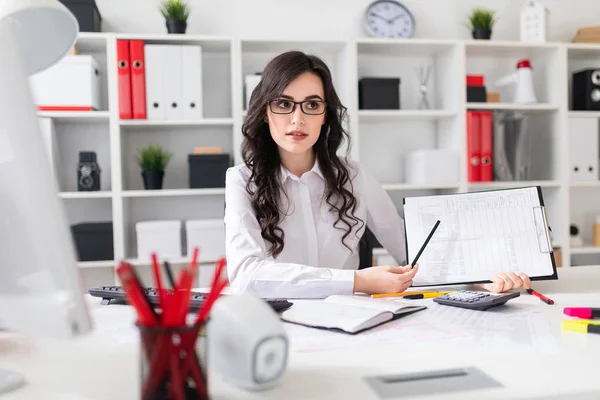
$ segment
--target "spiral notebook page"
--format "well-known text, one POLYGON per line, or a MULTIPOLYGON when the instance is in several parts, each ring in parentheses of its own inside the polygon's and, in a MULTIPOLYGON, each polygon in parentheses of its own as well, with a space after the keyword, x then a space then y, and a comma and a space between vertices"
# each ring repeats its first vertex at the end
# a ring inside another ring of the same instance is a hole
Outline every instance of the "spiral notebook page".
POLYGON ((486 281, 498 273, 511 271, 525 273, 532 277, 552 277, 556 272, 541 193, 538 187, 470 193, 404 198, 404 208, 408 259, 412 260, 418 252, 437 220, 442 221, 418 261, 419 271, 414 280, 415 286, 486 281))

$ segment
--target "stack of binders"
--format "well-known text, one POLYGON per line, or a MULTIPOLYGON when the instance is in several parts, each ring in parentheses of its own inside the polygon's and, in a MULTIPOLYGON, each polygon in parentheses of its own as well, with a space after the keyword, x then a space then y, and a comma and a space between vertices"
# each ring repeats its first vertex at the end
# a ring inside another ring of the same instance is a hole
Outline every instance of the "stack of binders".
POLYGON ((468 182, 488 182, 493 181, 493 117, 491 111, 477 111, 469 110, 467 113, 467 145, 468 169, 468 182))
POLYGON ((485 84, 485 79, 483 75, 467 75, 466 81, 466 85, 467 93, 466 91, 467 102, 487 102, 487 90, 485 84))
POLYGON ((200 45, 177 45, 147 44, 141 40, 117 40, 117 55, 119 102, 119 114, 121 120, 134 119, 163 120, 197 120, 203 118, 202 83, 202 50, 200 45))

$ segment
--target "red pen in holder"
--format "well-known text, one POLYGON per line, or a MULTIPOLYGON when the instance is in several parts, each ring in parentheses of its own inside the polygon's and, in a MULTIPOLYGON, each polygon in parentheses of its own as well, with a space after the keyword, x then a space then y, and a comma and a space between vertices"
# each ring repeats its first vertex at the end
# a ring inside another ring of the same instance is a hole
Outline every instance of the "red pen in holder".
MULTIPOLYGON (((197 269, 198 249, 194 249, 193 257, 189 268, 183 270, 171 291, 163 288, 157 254, 152 254, 153 271, 158 292, 161 312, 154 310, 132 265, 123 260, 117 269, 117 273, 123 284, 129 301, 136 310, 138 318, 137 326, 140 331, 141 341, 141 367, 142 375, 141 400, 208 400, 207 376, 196 351, 196 344, 200 331, 205 325, 213 305, 228 282, 220 278, 226 263, 224 257, 218 261, 210 290, 203 305, 198 308, 194 325, 186 324, 192 285, 195 278, 197 269)), ((173 286, 174 280, 170 279, 173 286)))
POLYGON ((141 384, 141 400, 165 400, 169 399, 184 400, 209 400, 207 378, 195 348, 199 333, 205 323, 197 324, 199 325, 171 327, 155 326, 151 327, 137 324, 141 338, 141 384))

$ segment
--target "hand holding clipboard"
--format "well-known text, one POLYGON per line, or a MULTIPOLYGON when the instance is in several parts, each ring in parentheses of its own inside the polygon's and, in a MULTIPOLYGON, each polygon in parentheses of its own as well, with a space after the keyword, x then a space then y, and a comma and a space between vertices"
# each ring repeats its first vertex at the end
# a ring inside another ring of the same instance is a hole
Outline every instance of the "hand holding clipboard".
POLYGON ((403 201, 407 254, 411 259, 423 244, 425 238, 424 229, 429 230, 437 219, 449 225, 437 234, 440 238, 430 250, 427 257, 427 265, 414 280, 414 287, 424 286, 455 285, 489 283, 492 276, 518 271, 524 273, 532 280, 556 279, 557 277, 546 212, 540 186, 425 196, 406 197, 403 201))

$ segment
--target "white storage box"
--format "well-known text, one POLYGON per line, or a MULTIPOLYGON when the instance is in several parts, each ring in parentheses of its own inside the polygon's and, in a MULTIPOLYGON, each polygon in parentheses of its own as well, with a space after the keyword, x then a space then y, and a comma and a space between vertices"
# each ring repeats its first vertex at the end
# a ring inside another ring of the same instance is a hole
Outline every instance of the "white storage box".
POLYGON ((410 152, 405 157, 405 181, 409 184, 418 184, 422 185, 433 184, 453 184, 459 182, 459 166, 458 153, 452 150, 440 149, 427 149, 410 152))
POLYGON ((190 257, 195 246, 199 248, 199 261, 206 262, 206 261, 213 262, 220 258, 225 256, 225 225, 223 219, 208 219, 204 220, 192 220, 186 221, 186 234, 187 252, 190 257))
POLYGON ((261 75, 259 74, 255 74, 253 75, 249 75, 245 76, 245 97, 246 95, 245 104, 246 110, 248 109, 249 105, 249 103, 252 93, 261 80, 261 75))
POLYGON ((67 110, 82 111, 97 110, 101 109, 100 100, 100 72, 94 57, 87 55, 72 55, 66 57, 56 64, 30 78, 30 83, 35 103, 40 110, 67 110))
POLYGON ((568 119, 569 155, 570 181, 595 181, 600 179, 598 171, 599 165, 599 121, 595 118, 580 118, 572 117, 568 119))
POLYGON ((147 221, 136 223, 137 243, 137 251, 138 259, 145 260, 150 260, 152 252, 156 252, 158 257, 162 259, 169 257, 182 257, 182 240, 181 233, 182 225, 181 221, 175 220, 167 220, 163 221, 147 221))

